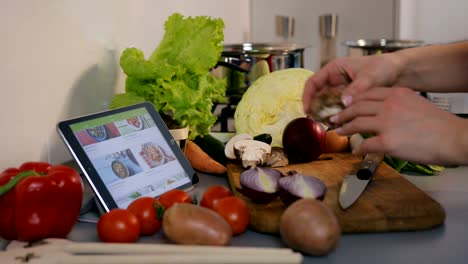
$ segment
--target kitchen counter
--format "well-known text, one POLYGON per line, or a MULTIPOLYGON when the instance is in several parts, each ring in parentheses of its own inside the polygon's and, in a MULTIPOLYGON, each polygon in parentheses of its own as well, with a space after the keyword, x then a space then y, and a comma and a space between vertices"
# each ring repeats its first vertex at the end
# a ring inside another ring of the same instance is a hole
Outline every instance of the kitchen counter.
MULTIPOLYGON (((423 176, 404 174, 402 175, 440 203, 446 211, 446 219, 445 224, 434 229, 422 231, 362 234, 344 234, 335 250, 325 257, 314 257, 304 256, 304 263, 346 263, 350 262, 373 263, 466 263, 468 256, 467 246, 468 242, 468 167, 459 167, 457 168, 448 168, 436 176, 423 176)), ((236 246, 275 247, 285 247, 279 237, 250 231, 232 239, 231 245, 236 246)), ((95 224, 79 221, 69 235, 70 240, 87 242, 98 241, 95 224)), ((200 174, 200 184, 195 191, 201 194, 206 187, 217 184, 228 185, 227 178, 200 174)), ((139 243, 164 243, 168 242, 160 233, 156 236, 140 238, 139 243)), ((93 213, 88 213, 85 217, 90 218, 97 217, 93 213)))

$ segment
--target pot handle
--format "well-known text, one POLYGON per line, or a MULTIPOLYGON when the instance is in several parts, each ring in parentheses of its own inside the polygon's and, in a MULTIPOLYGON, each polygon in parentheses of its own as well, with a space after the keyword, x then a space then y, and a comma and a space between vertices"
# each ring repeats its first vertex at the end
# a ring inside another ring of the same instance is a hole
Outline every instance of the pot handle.
POLYGON ((219 66, 223 66, 231 69, 234 70, 246 73, 248 73, 248 70, 242 68, 234 64, 224 61, 218 61, 214 68, 215 68, 219 66))

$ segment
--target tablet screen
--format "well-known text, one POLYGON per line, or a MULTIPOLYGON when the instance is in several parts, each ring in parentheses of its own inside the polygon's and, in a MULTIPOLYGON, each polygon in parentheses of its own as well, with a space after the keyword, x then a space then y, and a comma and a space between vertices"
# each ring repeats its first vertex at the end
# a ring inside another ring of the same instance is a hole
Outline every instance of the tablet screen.
MULTIPOLYGON (((166 127, 161 127, 156 124, 155 119, 148 111, 147 105, 97 116, 73 121, 66 121, 66 126, 79 144, 86 158, 85 163, 90 162, 93 169, 87 171, 92 174, 96 173, 100 181, 95 192, 102 193, 98 186, 104 185, 117 207, 125 208, 135 199, 141 196, 150 196, 155 197, 169 190, 192 185, 192 171, 187 172, 187 167, 180 162, 180 155, 181 151, 170 136, 166 127)), ((76 158, 80 164, 83 159, 72 147, 72 152, 77 153, 76 158)), ((92 182, 97 180, 90 176, 92 182)), ((108 200, 103 202, 109 204, 108 200)))

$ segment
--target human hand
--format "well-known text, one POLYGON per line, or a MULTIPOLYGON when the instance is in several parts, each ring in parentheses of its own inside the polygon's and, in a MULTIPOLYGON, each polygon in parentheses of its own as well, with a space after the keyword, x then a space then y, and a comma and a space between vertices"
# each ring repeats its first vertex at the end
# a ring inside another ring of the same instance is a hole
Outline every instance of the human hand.
POLYGON ((310 106, 312 98, 329 89, 334 88, 341 89, 343 94, 342 99, 345 106, 350 104, 353 96, 376 86, 392 86, 395 82, 400 72, 402 67, 396 58, 392 57, 391 53, 371 56, 351 57, 347 57, 336 59, 329 63, 319 71, 308 79, 305 85, 303 96, 303 105, 305 114, 311 114, 310 106))
MULTIPOLYGON (((353 152, 358 154, 382 152, 401 159, 430 164, 452 164, 465 155, 466 150, 462 143, 467 141, 464 135, 468 125, 463 119, 441 109, 412 90, 405 88, 384 88, 378 87, 354 96, 353 102, 342 112, 331 118, 332 123, 344 124, 335 131, 339 134, 344 135, 367 132, 375 134, 375 136, 364 140, 353 152)), ((465 164, 466 161, 459 161, 465 164)))

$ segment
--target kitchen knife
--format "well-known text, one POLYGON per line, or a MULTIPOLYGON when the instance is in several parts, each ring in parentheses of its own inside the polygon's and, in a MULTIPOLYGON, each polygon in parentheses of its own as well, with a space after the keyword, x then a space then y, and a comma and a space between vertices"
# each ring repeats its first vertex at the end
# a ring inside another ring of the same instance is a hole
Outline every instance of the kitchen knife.
POLYGON ((376 169, 382 161, 384 157, 384 153, 368 153, 365 157, 358 170, 355 175, 349 175, 345 176, 341 185, 339 196, 339 203, 342 209, 346 209, 352 205, 359 197, 366 187, 372 178, 376 169))

